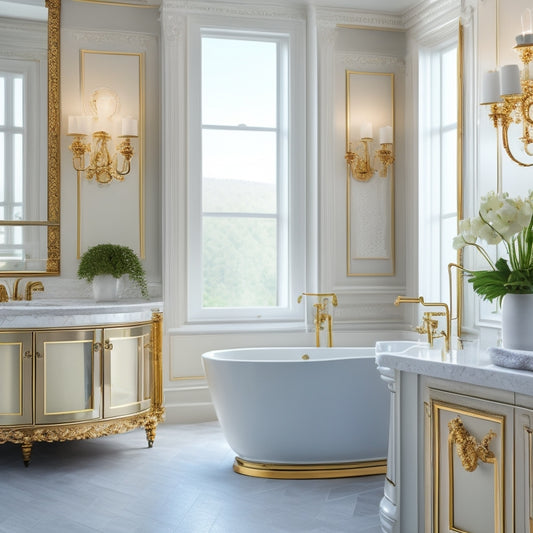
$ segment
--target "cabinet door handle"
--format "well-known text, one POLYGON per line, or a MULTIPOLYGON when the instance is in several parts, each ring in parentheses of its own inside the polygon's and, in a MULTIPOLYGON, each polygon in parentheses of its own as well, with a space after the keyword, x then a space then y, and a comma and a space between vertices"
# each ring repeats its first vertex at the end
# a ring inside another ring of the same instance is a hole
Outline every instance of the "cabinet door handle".
POLYGON ((449 441, 456 444, 457 454, 461 461, 464 469, 469 472, 473 472, 478 467, 478 459, 486 463, 494 460, 495 455, 488 447, 491 440, 497 436, 491 429, 484 438, 478 443, 476 439, 466 430, 460 417, 458 416, 448 423, 449 431, 449 441))
POLYGON ((27 350, 24 354, 24 358, 29 359, 31 359, 33 356, 32 352, 29 350, 27 350))
POLYGON ((96 352, 100 351, 102 347, 102 344, 99 342, 95 342, 93 346, 93 351, 96 352))
POLYGON ((113 345, 108 339, 104 341, 104 348, 107 350, 111 350, 113 349, 113 345))
POLYGON ((35 352, 36 359, 37 358, 42 358, 42 354, 39 352, 35 352))

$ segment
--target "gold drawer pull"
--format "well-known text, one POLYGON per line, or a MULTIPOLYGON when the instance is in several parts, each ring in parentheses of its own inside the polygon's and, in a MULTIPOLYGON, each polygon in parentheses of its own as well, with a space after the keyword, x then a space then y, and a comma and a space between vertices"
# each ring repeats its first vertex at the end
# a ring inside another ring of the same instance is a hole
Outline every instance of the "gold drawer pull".
POLYGON ((100 351, 102 347, 102 344, 99 342, 95 342, 93 346, 93 351, 96 352, 100 351))
POLYGON ((104 341, 104 349, 107 350, 111 350, 113 349, 113 345, 108 339, 104 341))
POLYGON ((492 430, 478 443, 475 437, 466 430, 460 417, 457 417, 448 423, 449 433, 449 439, 451 443, 455 443, 457 449, 457 453, 465 470, 472 473, 478 466, 478 459, 486 463, 491 461, 496 455, 488 449, 489 443, 497 435, 492 430))
POLYGON ((24 354, 24 358, 29 359, 31 359, 33 356, 32 352, 29 350, 27 350, 24 354))

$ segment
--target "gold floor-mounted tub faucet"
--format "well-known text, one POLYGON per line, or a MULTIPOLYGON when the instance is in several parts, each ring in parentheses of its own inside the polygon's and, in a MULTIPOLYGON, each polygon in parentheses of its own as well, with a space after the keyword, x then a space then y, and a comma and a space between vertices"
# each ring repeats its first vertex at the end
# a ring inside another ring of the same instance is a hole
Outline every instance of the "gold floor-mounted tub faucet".
POLYGON ((427 335, 428 342, 432 347, 434 339, 440 338, 444 338, 444 347, 447 354, 450 350, 451 319, 448 304, 441 302, 425 302, 423 297, 421 296, 417 298, 410 297, 398 296, 393 304, 397 306, 403 303, 419 303, 424 306, 433 307, 444 307, 444 312, 424 312, 422 324, 416 328, 416 332, 427 335), (446 320, 446 330, 438 331, 439 320, 433 317, 445 316, 446 320))
POLYGON ((313 304, 314 312, 314 320, 316 343, 316 347, 320 347, 320 331, 324 329, 324 323, 327 323, 328 341, 328 347, 333 347, 332 334, 332 317, 328 310, 331 297, 331 306, 336 307, 338 303, 337 297, 335 293, 302 293, 298 298, 298 304, 302 301, 303 296, 314 296, 318 298, 317 303, 313 304))

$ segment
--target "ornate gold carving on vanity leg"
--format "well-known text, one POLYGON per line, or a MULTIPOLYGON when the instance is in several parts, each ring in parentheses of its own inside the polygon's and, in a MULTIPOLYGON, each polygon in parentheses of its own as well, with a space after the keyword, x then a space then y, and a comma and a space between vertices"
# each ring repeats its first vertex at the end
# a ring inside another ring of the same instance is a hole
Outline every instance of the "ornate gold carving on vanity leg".
POLYGON ((449 431, 449 436, 450 442, 455 443, 458 455, 465 470, 472 473, 478 466, 478 459, 486 463, 491 461, 495 456, 493 452, 488 449, 489 443, 496 435, 492 430, 478 443, 475 437, 466 430, 460 417, 457 417, 448 423, 449 431))
POLYGON ((152 314, 152 327, 151 331, 152 343, 152 368, 153 372, 152 379, 152 406, 150 412, 150 420, 145 426, 146 434, 149 448, 152 448, 155 438, 157 425, 163 418, 165 410, 163 406, 163 388, 162 377, 163 373, 162 362, 163 317, 162 313, 155 310, 152 314))
POLYGON ((24 464, 24 466, 28 467, 28 466, 31 461, 31 455, 33 443, 32 443, 31 439, 26 439, 22 444, 22 453, 24 464))

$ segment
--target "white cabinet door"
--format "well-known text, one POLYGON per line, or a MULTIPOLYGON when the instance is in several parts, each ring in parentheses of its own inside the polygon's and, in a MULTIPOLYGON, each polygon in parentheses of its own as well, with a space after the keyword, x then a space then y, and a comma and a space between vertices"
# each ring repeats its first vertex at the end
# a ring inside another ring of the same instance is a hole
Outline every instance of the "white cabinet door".
POLYGON ((152 373, 151 324, 133 327, 123 328, 108 328, 104 330, 104 418, 133 414, 150 408, 151 404, 152 382, 153 378, 152 373))
POLYGON ((7 332, 0 334, 0 425, 9 425, 32 424, 32 397, 33 357, 32 332, 7 332))
POLYGON ((35 333, 35 367, 36 371, 35 386, 36 395, 35 410, 35 424, 45 424, 89 420, 101 417, 101 391, 100 362, 101 354, 99 338, 101 330, 58 330, 56 331, 39 331, 35 333))
POLYGON ((516 531, 533 533, 533 411, 528 409, 515 408, 515 482, 516 504, 516 531))
POLYGON ((429 510, 434 533, 452 532, 465 533, 513 533, 513 407, 467 396, 430 389, 430 407, 431 415, 429 456, 425 460, 431 474, 427 479, 432 496, 429 510))

